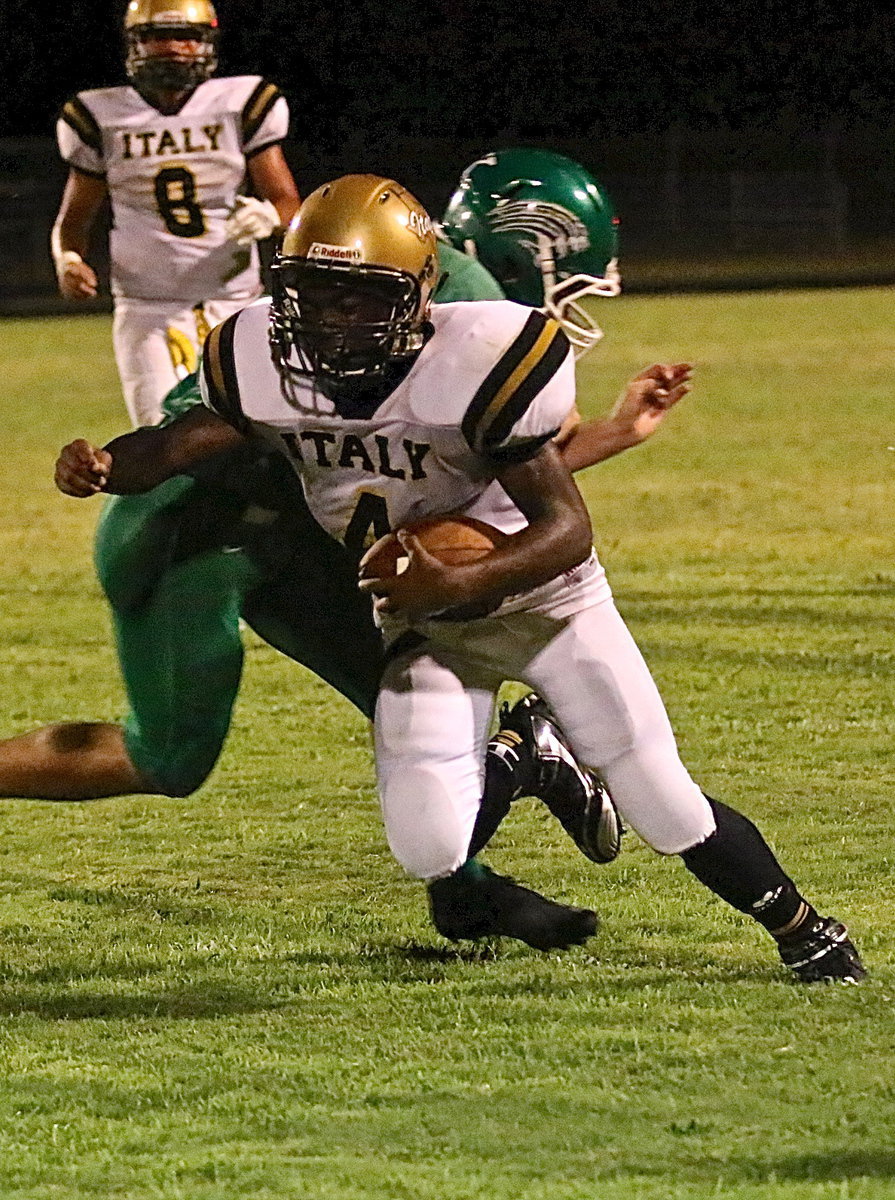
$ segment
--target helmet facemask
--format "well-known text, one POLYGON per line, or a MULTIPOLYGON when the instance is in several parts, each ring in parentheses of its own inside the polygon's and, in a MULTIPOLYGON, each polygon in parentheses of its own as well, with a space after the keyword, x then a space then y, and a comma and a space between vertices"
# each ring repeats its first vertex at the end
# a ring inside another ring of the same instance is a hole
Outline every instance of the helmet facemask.
POLYGON ((190 91, 212 76, 217 67, 217 29, 211 25, 157 20, 149 24, 139 25, 127 29, 127 74, 134 87, 142 93, 179 92, 190 91), (152 41, 166 41, 179 43, 182 48, 174 54, 156 55, 149 48, 152 41))
POLYGON ((599 277, 581 273, 556 281, 555 261, 550 250, 545 250, 544 256, 538 259, 544 283, 544 311, 560 324, 574 349, 576 357, 580 357, 599 342, 604 335, 602 330, 588 310, 579 303, 585 296, 592 295, 610 299, 621 292, 621 281, 616 258, 611 259, 605 269, 604 275, 599 277))
POLYGON ((306 198, 290 224, 271 265, 272 291, 270 335, 273 358, 290 398, 298 402, 295 382, 309 377, 345 416, 354 411, 370 413, 413 365, 431 330, 428 319, 432 294, 438 278, 437 246, 431 220, 417 200, 395 181, 371 174, 346 175, 321 186, 306 198))
POLYGON ((316 380, 331 392, 380 380, 391 367, 417 354, 425 342, 424 322, 420 319, 421 293, 419 282, 407 273, 389 268, 343 262, 323 262, 297 257, 281 257, 272 264, 271 338, 275 360, 282 373, 316 380))

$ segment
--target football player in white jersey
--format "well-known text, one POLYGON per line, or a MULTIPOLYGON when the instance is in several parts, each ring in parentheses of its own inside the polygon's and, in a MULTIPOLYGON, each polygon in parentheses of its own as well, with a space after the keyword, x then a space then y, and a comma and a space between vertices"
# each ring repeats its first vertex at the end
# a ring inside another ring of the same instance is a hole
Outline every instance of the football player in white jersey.
MULTIPOLYGON (((528 909, 524 891, 468 857, 481 801, 485 746, 497 688, 506 677, 525 681, 548 703, 578 757, 603 777, 622 817, 659 853, 677 855, 709 889, 757 921, 774 936, 782 959, 800 980, 858 982, 866 973, 842 923, 819 915, 782 869, 758 829, 733 809, 704 795, 680 760, 670 725, 654 682, 616 608, 592 544, 588 512, 552 440, 574 403, 574 365, 569 341, 556 321, 510 301, 431 306, 437 276, 435 240, 429 216, 400 184, 373 176, 347 176, 315 191, 295 216, 274 261, 274 297, 246 308, 211 332, 202 360, 205 411, 195 410, 170 426, 127 434, 100 450, 82 439, 65 446, 57 464, 57 485, 69 495, 140 492, 253 435, 284 449, 300 475, 311 510, 326 530, 359 553, 369 538, 437 513, 459 512, 485 520, 508 535, 490 555, 466 565, 445 567, 406 531, 399 534, 410 562, 405 573, 388 579, 364 578, 368 555, 360 559, 361 588, 372 593, 389 650, 375 712, 377 774, 388 842, 407 873, 427 881, 436 927, 452 939, 505 932, 537 945, 542 908, 528 909)), ((594 914, 565 910, 586 937, 594 914)))
POLYGON ((274 85, 255 75, 215 78, 218 21, 210 0, 130 0, 125 17, 129 85, 82 91, 64 105, 57 126, 57 141, 69 174, 50 242, 61 295, 73 300, 88 300, 97 294, 97 274, 86 260, 92 231, 106 198, 111 204, 110 260, 114 307, 113 344, 126 403, 133 425, 155 424, 162 416, 162 399, 178 381, 196 368, 199 350, 210 328, 262 294, 257 241, 287 225, 300 200, 281 147, 289 122, 287 102, 274 85))

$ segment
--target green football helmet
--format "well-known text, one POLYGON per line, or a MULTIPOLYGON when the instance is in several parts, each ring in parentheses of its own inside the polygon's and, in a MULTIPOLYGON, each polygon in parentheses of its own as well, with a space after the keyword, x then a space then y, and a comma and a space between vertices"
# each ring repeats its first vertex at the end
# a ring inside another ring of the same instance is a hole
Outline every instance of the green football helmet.
POLYGON ((540 149, 512 149, 488 153, 465 168, 441 222, 440 232, 453 246, 475 256, 498 280, 511 300, 541 308, 560 322, 579 356, 599 341, 603 332, 580 302, 587 295, 614 297, 621 291, 617 262, 617 219, 604 188, 579 164, 558 154, 540 149))

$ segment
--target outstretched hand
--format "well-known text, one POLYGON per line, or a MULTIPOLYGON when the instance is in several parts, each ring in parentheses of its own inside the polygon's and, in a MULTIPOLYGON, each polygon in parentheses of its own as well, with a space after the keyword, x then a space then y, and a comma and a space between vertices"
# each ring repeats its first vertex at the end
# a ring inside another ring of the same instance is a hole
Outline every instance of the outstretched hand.
POLYGON ((108 479, 112 463, 112 455, 105 450, 95 447, 84 439, 78 439, 64 446, 57 459, 54 478, 57 488, 65 494, 83 499, 102 491, 108 479))
POLYGON ((560 448, 564 464, 572 471, 577 471, 603 461, 644 441, 654 433, 672 407, 690 391, 690 380, 693 368, 690 363, 655 364, 645 369, 628 382, 609 415, 572 426, 571 434, 560 448))
POLYGON ((628 430, 632 445, 651 436, 662 422, 670 409, 689 392, 693 366, 689 363, 655 364, 645 369, 629 381, 612 411, 610 418, 620 429, 628 430))

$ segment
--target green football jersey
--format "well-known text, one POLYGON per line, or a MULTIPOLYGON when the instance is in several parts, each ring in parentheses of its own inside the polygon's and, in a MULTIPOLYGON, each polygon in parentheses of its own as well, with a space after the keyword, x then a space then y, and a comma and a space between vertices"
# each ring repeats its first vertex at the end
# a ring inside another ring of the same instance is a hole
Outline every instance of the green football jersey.
POLYGON ((436 303, 506 299, 505 293, 497 280, 478 260, 446 243, 439 241, 438 246, 439 269, 441 277, 433 298, 436 303))

